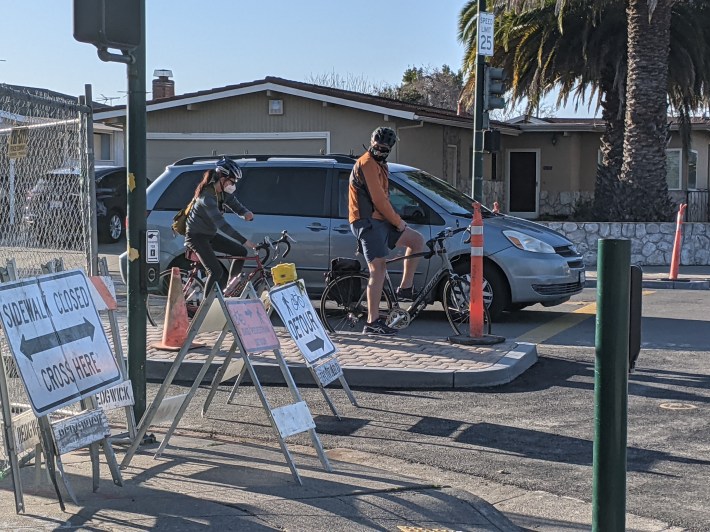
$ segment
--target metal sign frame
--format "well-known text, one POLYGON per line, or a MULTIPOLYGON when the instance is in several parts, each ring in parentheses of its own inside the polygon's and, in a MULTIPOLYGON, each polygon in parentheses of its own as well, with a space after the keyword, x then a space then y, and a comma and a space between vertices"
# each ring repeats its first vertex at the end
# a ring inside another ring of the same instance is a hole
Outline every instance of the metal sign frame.
MULTIPOLYGON (((344 376, 342 369, 336 356, 337 350, 323 326, 318 314, 314 309, 307 294, 303 280, 297 281, 274 287, 270 290, 271 305, 276 311, 286 327, 297 346, 313 378, 334 415, 340 420, 341 418, 325 387, 337 379, 354 407, 359 406, 344 376), (316 356, 311 346, 318 347, 315 351, 323 350, 322 354, 316 356)), ((233 398, 240 381, 236 382, 229 403, 233 398)))
MULTIPOLYGON (((239 327, 234 323, 232 314, 219 287, 215 286, 214 292, 206 295, 188 328, 185 341, 177 355, 153 401, 138 425, 137 436, 127 451, 121 464, 122 469, 129 465, 149 427, 160 417, 159 412, 163 403, 171 400, 180 406, 155 456, 160 456, 210 366, 228 332, 233 333, 234 339, 229 351, 233 355, 238 348, 244 365, 249 373, 262 405, 268 416, 288 465, 295 480, 302 486, 301 479, 284 439, 294 434, 308 431, 313 445, 325 470, 331 472, 331 467, 315 429, 315 423, 306 403, 302 398, 279 348, 272 349, 292 396, 293 403, 277 408, 271 407, 249 357, 250 352, 245 347, 239 327), (214 306, 226 321, 221 327, 221 332, 188 393, 166 399, 167 393, 193 341, 199 332, 208 314, 215 315, 214 306)), ((259 306, 260 312, 266 313, 263 306, 259 306)), ((267 318, 268 327, 273 327, 267 318)), ((246 294, 253 293, 253 286, 250 293, 247 289, 246 294)))

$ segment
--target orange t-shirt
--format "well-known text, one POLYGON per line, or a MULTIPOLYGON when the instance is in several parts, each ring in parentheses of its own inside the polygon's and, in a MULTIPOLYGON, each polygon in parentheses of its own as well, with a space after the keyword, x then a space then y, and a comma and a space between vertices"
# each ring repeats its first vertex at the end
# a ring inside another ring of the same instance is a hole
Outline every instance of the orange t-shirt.
POLYGON ((374 159, 370 153, 366 152, 356 162, 351 173, 349 184, 349 224, 357 220, 370 217, 387 221, 397 228, 403 220, 393 208, 389 199, 389 173, 386 163, 380 163, 374 159), (369 212, 370 198, 373 208, 373 213, 369 212))

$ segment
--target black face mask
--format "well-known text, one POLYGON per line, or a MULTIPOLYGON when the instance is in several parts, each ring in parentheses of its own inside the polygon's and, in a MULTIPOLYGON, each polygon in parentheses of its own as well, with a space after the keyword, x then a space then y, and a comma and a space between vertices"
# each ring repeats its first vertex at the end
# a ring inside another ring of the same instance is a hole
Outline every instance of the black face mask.
POLYGON ((375 160, 379 162, 383 162, 387 159, 390 152, 390 150, 381 150, 374 147, 370 147, 368 151, 369 151, 375 160))

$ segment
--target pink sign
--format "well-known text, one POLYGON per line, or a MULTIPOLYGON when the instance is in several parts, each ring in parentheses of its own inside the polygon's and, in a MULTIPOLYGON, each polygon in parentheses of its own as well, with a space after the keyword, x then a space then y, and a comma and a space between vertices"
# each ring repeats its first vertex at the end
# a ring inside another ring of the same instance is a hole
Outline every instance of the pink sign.
POLYGON ((232 322, 236 328, 243 345, 247 353, 258 353, 278 349, 280 345, 270 320, 260 300, 245 300, 226 298, 225 302, 232 322))

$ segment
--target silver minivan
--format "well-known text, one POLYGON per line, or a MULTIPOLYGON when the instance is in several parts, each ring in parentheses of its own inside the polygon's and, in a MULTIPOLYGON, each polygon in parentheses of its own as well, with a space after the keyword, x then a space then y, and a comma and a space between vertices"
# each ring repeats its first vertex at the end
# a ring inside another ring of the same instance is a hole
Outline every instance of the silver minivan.
MULTIPOLYGON (((349 228, 347 196, 348 180, 355 158, 341 155, 309 156, 269 156, 240 155, 232 156, 240 165, 244 177, 238 184, 236 193, 242 203, 254 213, 255 219, 249 223, 234 214, 225 214, 227 220, 251 241, 258 242, 266 235, 276 238, 285 228, 296 241, 286 261, 293 262, 312 295, 316 296, 324 289, 324 275, 334 257, 355 257, 356 241, 349 228)), ((563 303, 583 289, 585 278, 584 260, 572 243, 560 234, 533 222, 493 212, 484 208, 484 298, 492 318, 496 319, 504 310, 517 310, 536 303, 551 306, 563 303)), ((444 228, 471 224, 472 199, 445 182, 421 170, 401 164, 390 163, 390 200, 403 219, 428 239, 444 228)), ((158 229, 161 235, 160 256, 162 270, 173 266, 186 267, 183 238, 172 233, 171 224, 175 213, 186 206, 205 170, 213 167, 216 157, 189 157, 170 165, 150 186, 147 191, 148 229, 158 229)), ((470 271, 470 246, 458 235, 447 242, 447 250, 457 271, 463 275, 470 271)), ((422 288, 439 267, 438 260, 420 261, 414 285, 422 288)), ((126 280, 126 253, 120 260, 122 277, 126 280)), ((395 280, 402 272, 394 269, 389 272, 395 280)), ((395 249, 391 256, 402 254, 403 250, 395 249)))

